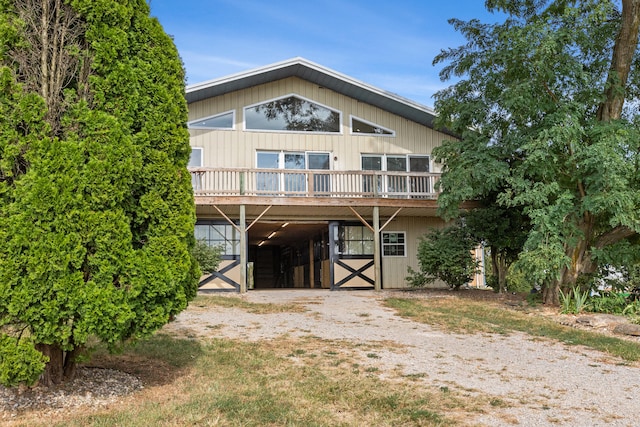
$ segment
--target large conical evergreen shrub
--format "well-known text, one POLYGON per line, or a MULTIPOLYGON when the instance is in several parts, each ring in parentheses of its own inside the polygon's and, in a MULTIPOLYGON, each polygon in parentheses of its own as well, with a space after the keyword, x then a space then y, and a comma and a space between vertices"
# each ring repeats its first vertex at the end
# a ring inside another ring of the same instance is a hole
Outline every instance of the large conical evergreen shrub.
POLYGON ((166 323, 170 317, 184 309, 197 290, 198 267, 191 255, 195 214, 189 174, 186 169, 190 151, 187 133, 183 67, 173 42, 153 17, 145 0, 35 0, 16 2, 0 0, 0 237, 0 380, 3 384, 32 383, 40 377, 45 384, 56 383, 73 376, 75 362, 90 337, 96 337, 114 349, 127 339, 148 335, 166 323), (47 29, 30 25, 30 19, 42 22, 41 16, 50 17, 47 29), (50 57, 46 64, 33 62, 44 47, 50 57))

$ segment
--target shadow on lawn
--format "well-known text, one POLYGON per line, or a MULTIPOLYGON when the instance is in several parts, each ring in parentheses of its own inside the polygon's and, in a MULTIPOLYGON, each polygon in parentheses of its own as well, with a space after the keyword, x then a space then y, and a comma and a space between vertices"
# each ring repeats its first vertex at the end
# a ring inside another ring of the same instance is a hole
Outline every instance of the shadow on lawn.
POLYGON ((184 338, 178 338, 162 333, 158 333, 150 337, 139 341, 133 345, 128 347, 120 354, 110 354, 105 350, 100 349, 94 353, 91 359, 84 366, 119 370, 137 376, 147 386, 163 385, 171 383, 196 363, 204 353, 201 343, 196 340, 184 338))

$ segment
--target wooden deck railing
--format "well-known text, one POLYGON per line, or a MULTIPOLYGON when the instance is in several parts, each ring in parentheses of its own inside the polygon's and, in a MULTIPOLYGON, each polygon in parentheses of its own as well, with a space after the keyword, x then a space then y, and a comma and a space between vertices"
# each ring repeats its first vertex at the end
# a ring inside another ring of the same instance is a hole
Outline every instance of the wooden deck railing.
POLYGON ((348 198, 371 197, 400 198, 415 198, 434 199, 438 197, 434 185, 440 176, 436 173, 390 172, 382 171, 350 171, 304 170, 246 169, 218 168, 190 168, 195 196, 233 196, 296 197, 335 197, 348 198))

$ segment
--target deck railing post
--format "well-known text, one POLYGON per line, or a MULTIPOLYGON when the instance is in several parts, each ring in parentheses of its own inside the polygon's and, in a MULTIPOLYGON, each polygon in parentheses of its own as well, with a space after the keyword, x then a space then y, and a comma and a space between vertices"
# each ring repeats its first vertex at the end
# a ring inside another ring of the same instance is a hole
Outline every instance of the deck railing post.
POLYGON ((379 292, 382 288, 381 250, 380 237, 380 224, 379 207, 374 205, 373 210, 373 219, 374 241, 374 268, 375 276, 374 289, 379 292))
POLYGON ((314 185, 314 176, 313 172, 308 172, 307 175, 307 180, 308 196, 313 198, 315 190, 314 185))
POLYGON ((245 194, 245 190, 246 172, 244 171, 240 171, 239 181, 240 187, 239 192, 240 190, 240 195, 244 195, 245 194))
POLYGON ((374 173, 373 176, 373 185, 374 197, 377 198, 379 197, 378 184, 379 179, 379 175, 376 173, 374 173))

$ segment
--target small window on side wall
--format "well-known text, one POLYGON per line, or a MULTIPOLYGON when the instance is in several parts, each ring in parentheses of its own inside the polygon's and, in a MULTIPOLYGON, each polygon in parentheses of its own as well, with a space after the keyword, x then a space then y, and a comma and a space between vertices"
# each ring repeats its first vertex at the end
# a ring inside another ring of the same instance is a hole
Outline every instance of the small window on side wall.
POLYGON ((191 147, 191 152, 188 167, 195 168, 202 167, 203 161, 203 148, 199 147, 191 147))
POLYGON ((382 232, 382 242, 383 256, 388 257, 406 257, 406 232, 382 232))
POLYGON ((353 116, 351 116, 351 130, 352 134, 357 134, 377 136, 395 136, 395 131, 386 128, 374 123, 363 120, 353 116))
POLYGON ((195 120, 188 122, 188 129, 233 129, 234 121, 234 111, 227 112, 204 118, 195 120))

